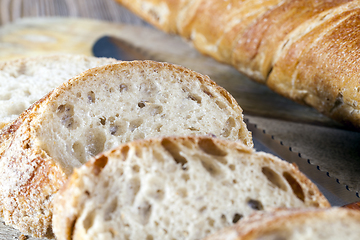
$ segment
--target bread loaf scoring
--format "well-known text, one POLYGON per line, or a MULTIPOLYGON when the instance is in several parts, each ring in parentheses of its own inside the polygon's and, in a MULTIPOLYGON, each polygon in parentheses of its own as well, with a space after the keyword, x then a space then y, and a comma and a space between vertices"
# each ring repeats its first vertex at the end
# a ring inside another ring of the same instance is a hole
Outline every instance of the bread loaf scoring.
POLYGON ((360 211, 356 210, 351 210, 343 208, 333 207, 334 208, 316 209, 311 208, 307 209, 280 209, 263 213, 258 212, 248 217, 241 220, 234 226, 221 230, 215 234, 204 239, 206 240, 226 239, 233 240, 277 239, 298 240, 310 239, 315 240, 336 240, 340 239, 355 240, 359 238, 360 211))
POLYGON ((239 141, 249 146, 253 145, 251 135, 243 121, 242 110, 230 94, 207 77, 182 67, 169 64, 149 61, 135 61, 133 62, 124 62, 91 69, 71 79, 55 89, 33 105, 10 124, 4 127, 0 135, 0 213, 5 222, 17 228, 21 231, 36 236, 52 237, 52 201, 54 195, 67 179, 74 167, 78 167, 85 163, 90 157, 128 141, 162 135, 214 135, 218 137, 239 141))
POLYGON ((201 52, 213 57, 217 60, 231 65, 244 74, 257 81, 265 84, 278 93, 300 103, 310 105, 322 113, 352 128, 360 130, 360 95, 359 91, 360 65, 360 2, 356 0, 338 0, 334 1, 322 0, 230 0, 226 1, 218 0, 184 0, 180 1, 164 0, 116 0, 146 20, 165 31, 178 34, 189 40, 201 52))
POLYGON ((8 123, 16 118, 32 104, 40 99, 52 90, 64 82, 88 69, 95 67, 118 62, 117 60, 108 58, 99 58, 77 55, 52 55, 48 56, 42 56, 12 60, 0 63, 0 129, 8 123))
POLYGON ((292 165, 269 154, 257 152, 241 143, 217 138, 201 136, 190 136, 186 137, 167 137, 139 140, 125 144, 97 156, 81 167, 75 170, 68 182, 55 198, 54 205, 54 230, 58 240, 72 239, 200 239, 224 227, 232 225, 244 217, 258 211, 268 211, 274 207, 300 208, 309 207, 329 207, 328 202, 313 183, 302 174, 292 165))

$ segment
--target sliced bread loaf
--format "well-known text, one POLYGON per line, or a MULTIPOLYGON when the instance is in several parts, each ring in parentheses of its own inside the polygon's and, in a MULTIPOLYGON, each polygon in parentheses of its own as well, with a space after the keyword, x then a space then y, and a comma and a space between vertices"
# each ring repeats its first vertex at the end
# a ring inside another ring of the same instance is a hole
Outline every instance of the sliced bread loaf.
POLYGON ((256 240, 260 239, 269 240, 335 240, 343 239, 350 240, 355 240, 359 239, 360 231, 360 211, 334 207, 326 209, 285 209, 268 212, 256 213, 251 216, 240 221, 236 225, 224 229, 205 239, 208 240, 216 240, 220 239, 237 240, 256 240))
POLYGON ((191 136, 187 137, 168 137, 140 140, 125 144, 105 153, 99 155, 75 171, 63 189, 58 193, 54 202, 54 230, 58 240, 72 239, 200 239, 236 222, 241 218, 257 211, 267 211, 274 207, 329 207, 328 202, 313 183, 300 173, 296 167, 269 154, 258 152, 238 142, 204 136, 191 136))
POLYGON ((89 57, 78 55, 52 55, 50 56, 44 56, 7 61, 0 63, 0 128, 17 117, 31 105, 59 85, 84 71, 94 67, 110 64, 118 61, 114 59, 89 57))
POLYGON ((128 141, 162 135, 201 135, 212 134, 219 137, 240 141, 252 147, 251 135, 243 121, 242 110, 230 94, 207 77, 182 67, 169 64, 149 61, 134 61, 115 64, 91 69, 68 81, 37 102, 10 124, 3 129, 0 135, 0 213, 7 223, 26 233, 36 236, 46 236, 51 237, 52 199, 54 195, 67 179, 74 167, 79 167, 92 156, 128 141))

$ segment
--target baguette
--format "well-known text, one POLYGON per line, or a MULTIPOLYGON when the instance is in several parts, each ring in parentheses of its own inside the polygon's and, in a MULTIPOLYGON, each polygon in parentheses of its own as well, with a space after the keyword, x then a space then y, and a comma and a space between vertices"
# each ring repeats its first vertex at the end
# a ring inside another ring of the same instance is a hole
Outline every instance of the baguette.
POLYGON ((258 152, 238 142, 202 136, 189 136, 185 137, 165 137, 140 140, 125 144, 97 156, 75 171, 65 186, 61 189, 54 202, 54 231, 58 240, 87 239, 200 239, 257 211, 267 211, 274 207, 300 208, 309 207, 329 207, 328 202, 313 183, 294 166, 269 154, 258 152))
POLYGON ((356 0, 240 0, 184 0, 180 1, 164 0, 116 0, 149 22, 161 29, 168 32, 178 34, 187 39, 201 52, 230 65, 251 78, 268 86, 276 92, 297 102, 311 106, 319 111, 351 128, 360 130, 360 90, 358 80, 360 76, 359 64, 360 54, 359 48, 360 40, 360 2, 356 0))
POLYGON ((15 119, 32 104, 37 101, 49 92, 71 78, 91 68, 118 62, 117 60, 106 58, 99 58, 77 55, 53 55, 49 56, 41 56, 7 61, 0 63, 0 129, 15 119))
POLYGON ((334 207, 325 209, 281 209, 271 212, 258 212, 248 217, 241 220, 235 225, 224 229, 204 239, 205 240, 214 240, 221 239, 236 240, 275 239, 300 240, 310 239, 313 240, 336 240, 340 239, 355 240, 359 238, 360 215, 360 211, 356 210, 351 210, 343 208, 334 207))
POLYGON ((205 135, 209 134, 241 142, 249 146, 253 146, 251 135, 243 121, 242 110, 231 95, 207 77, 182 67, 169 64, 149 61, 135 61, 133 62, 124 62, 91 69, 71 79, 55 89, 33 105, 10 124, 5 127, 0 134, 0 214, 7 224, 11 225, 23 232, 38 237, 53 237, 51 226, 52 218, 52 200, 54 195, 67 179, 74 167, 79 167, 92 156, 125 142, 141 138, 163 135, 205 135))

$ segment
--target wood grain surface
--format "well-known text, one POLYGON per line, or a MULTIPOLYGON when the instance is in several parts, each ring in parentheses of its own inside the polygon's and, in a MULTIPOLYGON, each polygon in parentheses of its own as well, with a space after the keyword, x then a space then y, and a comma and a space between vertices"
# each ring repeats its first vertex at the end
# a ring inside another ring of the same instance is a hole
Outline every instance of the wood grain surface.
POLYGON ((77 17, 104 20, 114 22, 129 23, 137 25, 149 25, 128 11, 112 0, 0 0, 0 25, 15 21, 21 18, 35 17, 58 16, 77 17))

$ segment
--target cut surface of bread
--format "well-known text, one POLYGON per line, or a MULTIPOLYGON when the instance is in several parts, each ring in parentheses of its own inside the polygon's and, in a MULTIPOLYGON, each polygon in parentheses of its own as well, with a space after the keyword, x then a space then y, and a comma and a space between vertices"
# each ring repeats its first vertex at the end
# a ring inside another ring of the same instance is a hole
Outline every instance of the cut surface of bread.
POLYGON ((274 207, 300 208, 305 207, 329 207, 328 202, 313 183, 302 174, 292 165, 269 154, 257 152, 241 143, 207 136, 189 136, 185 137, 167 137, 139 140, 125 144, 99 155, 75 171, 65 186, 58 194, 54 203, 54 230, 58 240, 72 239, 200 239, 224 227, 232 225, 240 219, 257 211, 267 211, 274 207))
POLYGON ((185 0, 178 1, 168 0, 138 0, 134 1, 124 0, 115 0, 141 17, 164 31, 175 33, 190 41, 199 51, 220 61, 231 65, 241 72, 253 79, 266 85, 276 92, 297 102, 311 106, 320 112, 352 128, 360 130, 360 98, 358 80, 360 76, 359 65, 360 53, 359 49, 360 39, 360 2, 356 0, 338 0, 334 1, 322 0, 185 0))
POLYGON ((270 240, 336 240, 340 239, 353 240, 359 239, 360 211, 334 207, 335 208, 315 209, 281 209, 270 212, 256 213, 247 218, 241 220, 233 226, 224 229, 206 238, 206 240, 226 239, 233 240, 260 240, 258 239, 270 240))
POLYGON ((92 156, 126 142, 136 139, 164 135, 212 135, 242 142, 249 146, 253 146, 251 135, 243 121, 242 110, 230 94, 207 77, 182 67, 169 64, 149 61, 135 61, 133 62, 124 62, 91 69, 69 80, 40 100, 13 122, 5 127, 0 134, 0 212, 6 223, 35 236, 51 236, 52 200, 54 194, 65 181, 74 168, 82 165, 92 156))
POLYGON ((52 55, 50 56, 43 56, 7 61, 0 63, 0 128, 16 118, 32 104, 37 101, 59 85, 73 77, 91 68, 118 62, 116 59, 90 57, 78 55, 52 55))

